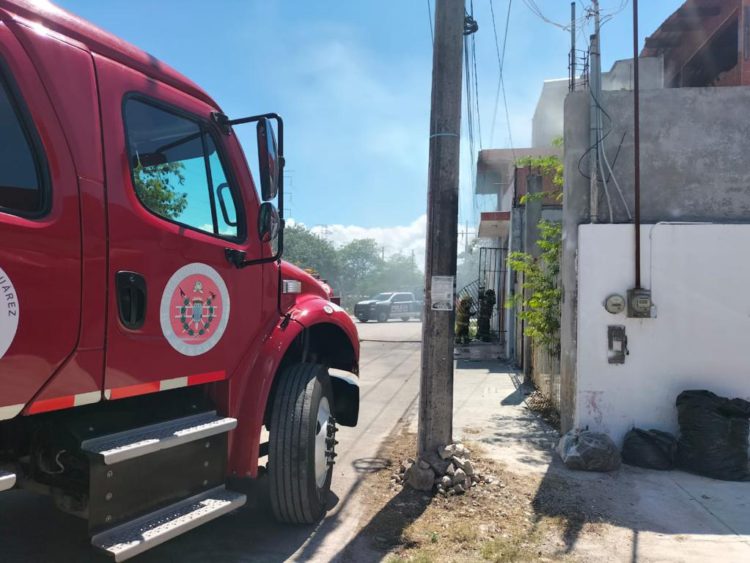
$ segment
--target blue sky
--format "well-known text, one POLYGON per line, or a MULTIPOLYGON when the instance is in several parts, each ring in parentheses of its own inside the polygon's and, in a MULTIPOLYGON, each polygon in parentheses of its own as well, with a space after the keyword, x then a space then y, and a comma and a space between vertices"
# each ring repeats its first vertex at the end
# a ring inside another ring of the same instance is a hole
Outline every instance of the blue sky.
MULTIPOLYGON (((426 201, 427 147, 432 60, 428 3, 434 8, 435 0, 211 0, 131 0, 127 2, 104 2, 92 0, 58 0, 58 4, 131 42, 179 70, 206 89, 232 118, 275 110, 284 116, 286 127, 287 188, 290 193, 287 215, 340 243, 357 236, 375 236, 389 251, 421 251, 426 201)), ((507 44, 505 79, 514 146, 529 146, 531 134, 531 119, 544 79, 566 77, 570 34, 538 18, 522 0, 513 0, 507 44)), ((484 148, 509 147, 508 126, 501 103, 494 131, 490 131, 495 102, 498 67, 489 0, 474 0, 479 96, 484 148)), ((615 59, 628 58, 632 51, 630 4, 603 28, 603 67, 606 71, 615 59)), ((681 4, 682 0, 650 0, 641 2, 641 41, 681 4)), ((474 224, 479 208, 472 202, 469 143, 462 143, 460 222, 474 224)), ((569 0, 534 0, 547 18, 565 24, 570 18, 569 0)), ((492 0, 501 42, 509 0, 492 0)), ((624 0, 600 0, 604 13, 620 8, 624 0)), ((255 160, 254 148, 247 144, 248 162, 255 160)), ((579 1, 579 16, 589 1, 579 1)), ((590 35, 590 25, 578 38, 590 35)))

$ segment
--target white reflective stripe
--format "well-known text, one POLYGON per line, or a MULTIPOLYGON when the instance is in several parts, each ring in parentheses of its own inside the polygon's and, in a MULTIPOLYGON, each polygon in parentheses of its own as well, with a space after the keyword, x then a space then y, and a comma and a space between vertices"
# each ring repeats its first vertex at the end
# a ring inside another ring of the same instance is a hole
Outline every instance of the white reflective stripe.
POLYGON ((188 386, 188 377, 181 377, 177 378, 165 380, 160 381, 160 389, 161 391, 174 389, 188 386))
POLYGON ((2 406, 0 408, 0 420, 4 420, 13 418, 19 414, 23 409, 25 405, 23 403, 18 405, 2 406))
POLYGON ((74 396, 74 406, 79 406, 96 403, 100 401, 102 395, 100 391, 93 391, 95 392, 90 392, 78 394, 74 396))

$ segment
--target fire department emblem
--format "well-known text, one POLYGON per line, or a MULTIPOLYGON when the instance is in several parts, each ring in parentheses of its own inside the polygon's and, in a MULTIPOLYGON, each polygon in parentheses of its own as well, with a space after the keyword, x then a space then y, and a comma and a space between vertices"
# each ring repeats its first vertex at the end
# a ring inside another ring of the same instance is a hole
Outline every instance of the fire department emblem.
POLYGON ((173 348, 184 355, 191 356, 201 355, 214 347, 220 340, 228 323, 230 308, 230 299, 225 283, 216 270, 206 264, 192 263, 181 268, 171 276, 165 288, 161 303, 161 323, 163 334, 173 348))
POLYGON ((17 293, 9 277, 1 267, 0 270, 0 358, 2 358, 10 347, 16 335, 20 313, 17 293))

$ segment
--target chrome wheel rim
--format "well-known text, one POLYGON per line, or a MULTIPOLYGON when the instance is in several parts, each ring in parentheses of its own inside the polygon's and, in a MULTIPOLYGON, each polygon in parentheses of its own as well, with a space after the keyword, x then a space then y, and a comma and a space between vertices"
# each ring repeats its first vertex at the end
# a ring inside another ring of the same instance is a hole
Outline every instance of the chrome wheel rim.
POLYGON ((331 420, 331 413, 329 401, 326 397, 322 397, 319 404, 316 422, 315 449, 315 471, 316 483, 318 487, 323 487, 327 478, 329 462, 333 448, 331 445, 331 452, 329 452, 329 444, 331 420))

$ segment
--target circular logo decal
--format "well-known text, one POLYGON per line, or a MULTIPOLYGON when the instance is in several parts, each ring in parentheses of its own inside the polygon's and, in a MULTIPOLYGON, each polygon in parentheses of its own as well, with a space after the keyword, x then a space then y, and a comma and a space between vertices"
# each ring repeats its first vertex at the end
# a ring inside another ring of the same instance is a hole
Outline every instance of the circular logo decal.
POLYGON ((4 356, 13 341, 17 331, 19 317, 20 313, 17 293, 9 277, 1 267, 0 269, 0 359, 4 356))
POLYGON ((228 323, 230 311, 230 299, 225 283, 216 270, 206 264, 192 263, 181 268, 172 275, 165 287, 161 302, 160 317, 163 334, 173 348, 184 355, 191 356, 201 355, 214 347, 220 340, 228 323))

